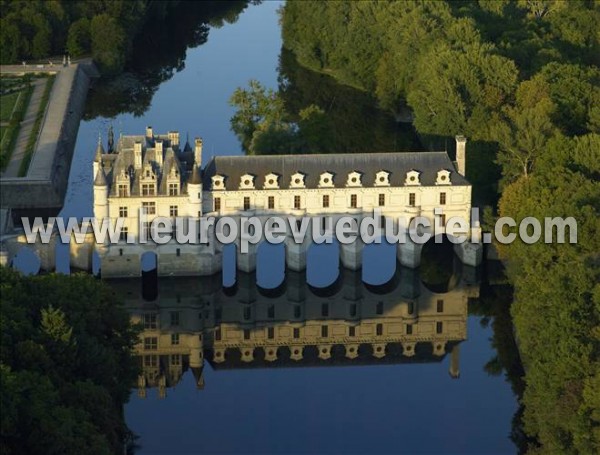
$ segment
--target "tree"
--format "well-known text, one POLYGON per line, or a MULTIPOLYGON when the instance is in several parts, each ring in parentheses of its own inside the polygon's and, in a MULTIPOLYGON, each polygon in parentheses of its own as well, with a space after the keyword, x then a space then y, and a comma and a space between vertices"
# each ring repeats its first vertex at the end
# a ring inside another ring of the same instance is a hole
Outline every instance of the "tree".
POLYGON ((90 25, 90 21, 86 18, 82 18, 72 23, 69 29, 67 43, 67 49, 70 55, 75 57, 79 57, 90 52, 91 48, 90 25))
POLYGON ((113 18, 107 14, 101 14, 94 17, 91 22, 90 31, 92 51, 93 57, 105 74, 117 74, 124 68, 126 47, 125 34, 120 24, 113 18))

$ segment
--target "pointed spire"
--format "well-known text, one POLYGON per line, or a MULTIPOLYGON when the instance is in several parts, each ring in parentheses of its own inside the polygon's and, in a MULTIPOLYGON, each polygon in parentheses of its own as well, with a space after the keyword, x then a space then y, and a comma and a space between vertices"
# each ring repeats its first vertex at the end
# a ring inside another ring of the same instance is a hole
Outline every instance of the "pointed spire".
POLYGON ((192 149, 190 144, 189 143, 189 133, 190 132, 186 133, 186 142, 183 151, 184 153, 188 152, 192 152, 192 149))
POLYGON ((104 171, 102 167, 100 167, 95 177, 94 184, 94 186, 107 186, 107 182, 106 177, 104 171))
POLYGON ((202 183, 199 170, 196 164, 194 164, 188 184, 191 184, 198 185, 202 183))
POLYGON ((104 150, 102 143, 101 135, 99 132, 98 138, 98 142, 95 155, 95 161, 97 162, 101 162, 102 156, 105 153, 104 150))
POLYGON ((109 127, 108 132, 108 153, 113 153, 114 151, 114 133, 112 123, 109 127))

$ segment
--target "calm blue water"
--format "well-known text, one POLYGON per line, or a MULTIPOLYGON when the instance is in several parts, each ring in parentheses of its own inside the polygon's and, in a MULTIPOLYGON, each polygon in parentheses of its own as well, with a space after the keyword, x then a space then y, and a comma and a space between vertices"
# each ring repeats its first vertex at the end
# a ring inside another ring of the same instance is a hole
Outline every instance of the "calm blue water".
MULTIPOLYGON (((511 423, 517 404, 509 386, 502 377, 489 377, 482 367, 496 354, 490 344, 491 330, 480 325, 478 316, 468 318, 468 340, 461 344, 461 378, 453 381, 448 374, 449 355, 440 363, 337 367, 214 371, 209 367, 205 368, 206 389, 197 391, 190 371, 175 388, 169 389, 167 398, 160 401, 154 388, 145 400, 134 394, 124 412, 129 426, 140 438, 139 454, 229 453, 340 453, 515 453, 515 448, 509 438, 511 423)), ((63 216, 91 216, 91 163, 98 135, 112 123, 116 133, 140 134, 148 124, 158 131, 178 130, 184 135, 203 136, 205 163, 212 155, 241 154, 239 143, 229 128, 229 120, 233 112, 227 101, 235 89, 254 79, 271 88, 277 89, 277 68, 281 42, 277 13, 280 3, 268 1, 260 5, 248 7, 236 23, 211 30, 206 44, 188 51, 184 70, 160 86, 145 116, 120 115, 113 119, 99 118, 81 123, 63 216)), ((322 245, 309 250, 307 280, 316 287, 327 287, 337 279, 339 261, 335 245, 322 245)), ((375 284, 385 283, 393 273, 394 251, 384 247, 366 251, 363 281, 375 284)), ((283 257, 281 248, 265 246, 259 251, 258 284, 266 289, 276 287, 283 279, 283 257)), ((233 256, 230 252, 225 254, 224 285, 234 285, 233 256)), ((66 258, 67 251, 58 252, 66 258)))

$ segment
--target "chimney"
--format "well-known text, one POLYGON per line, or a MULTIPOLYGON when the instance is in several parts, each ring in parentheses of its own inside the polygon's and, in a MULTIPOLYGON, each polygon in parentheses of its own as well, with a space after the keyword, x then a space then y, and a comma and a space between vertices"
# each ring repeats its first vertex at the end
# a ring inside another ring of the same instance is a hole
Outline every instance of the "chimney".
POLYGON ((153 137, 153 131, 152 126, 147 126, 146 129, 146 138, 148 139, 152 139, 153 137))
POLYGON ((179 136, 179 132, 177 131, 170 131, 168 134, 169 139, 171 143, 171 147, 175 149, 175 148, 179 146, 179 140, 180 142, 179 136))
POLYGON ((451 357, 449 371, 451 378, 456 379, 460 377, 459 355, 460 355, 459 345, 455 345, 452 349, 451 353, 451 357))
POLYGON ((196 137, 195 139, 194 160, 195 164, 200 168, 202 163, 202 152, 203 142, 201 138, 196 137))
POLYGON ((161 140, 156 140, 155 143, 155 160, 159 167, 162 167, 163 163, 163 141, 161 140))
POLYGON ((134 168, 137 169, 141 169, 142 167, 142 144, 140 141, 136 141, 134 145, 134 168))
POLYGON ((467 138, 461 135, 457 135, 455 138, 456 142, 456 158, 457 170, 460 175, 466 176, 466 146, 467 138))

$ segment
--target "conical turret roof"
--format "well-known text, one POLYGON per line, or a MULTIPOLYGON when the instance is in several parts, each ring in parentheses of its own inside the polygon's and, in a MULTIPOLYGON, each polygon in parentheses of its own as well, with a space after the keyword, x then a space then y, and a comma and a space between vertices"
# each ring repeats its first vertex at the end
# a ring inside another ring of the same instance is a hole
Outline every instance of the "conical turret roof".
POLYGON ((188 184, 199 185, 202 183, 199 170, 196 164, 194 164, 188 184))
POLYGON ((95 177, 94 184, 94 186, 107 186, 107 182, 106 177, 104 171, 102 167, 100 167, 95 177))
POLYGON ((102 158, 102 156, 105 152, 102 143, 100 136, 98 139, 98 142, 95 154, 95 160, 96 162, 100 162, 102 158))

